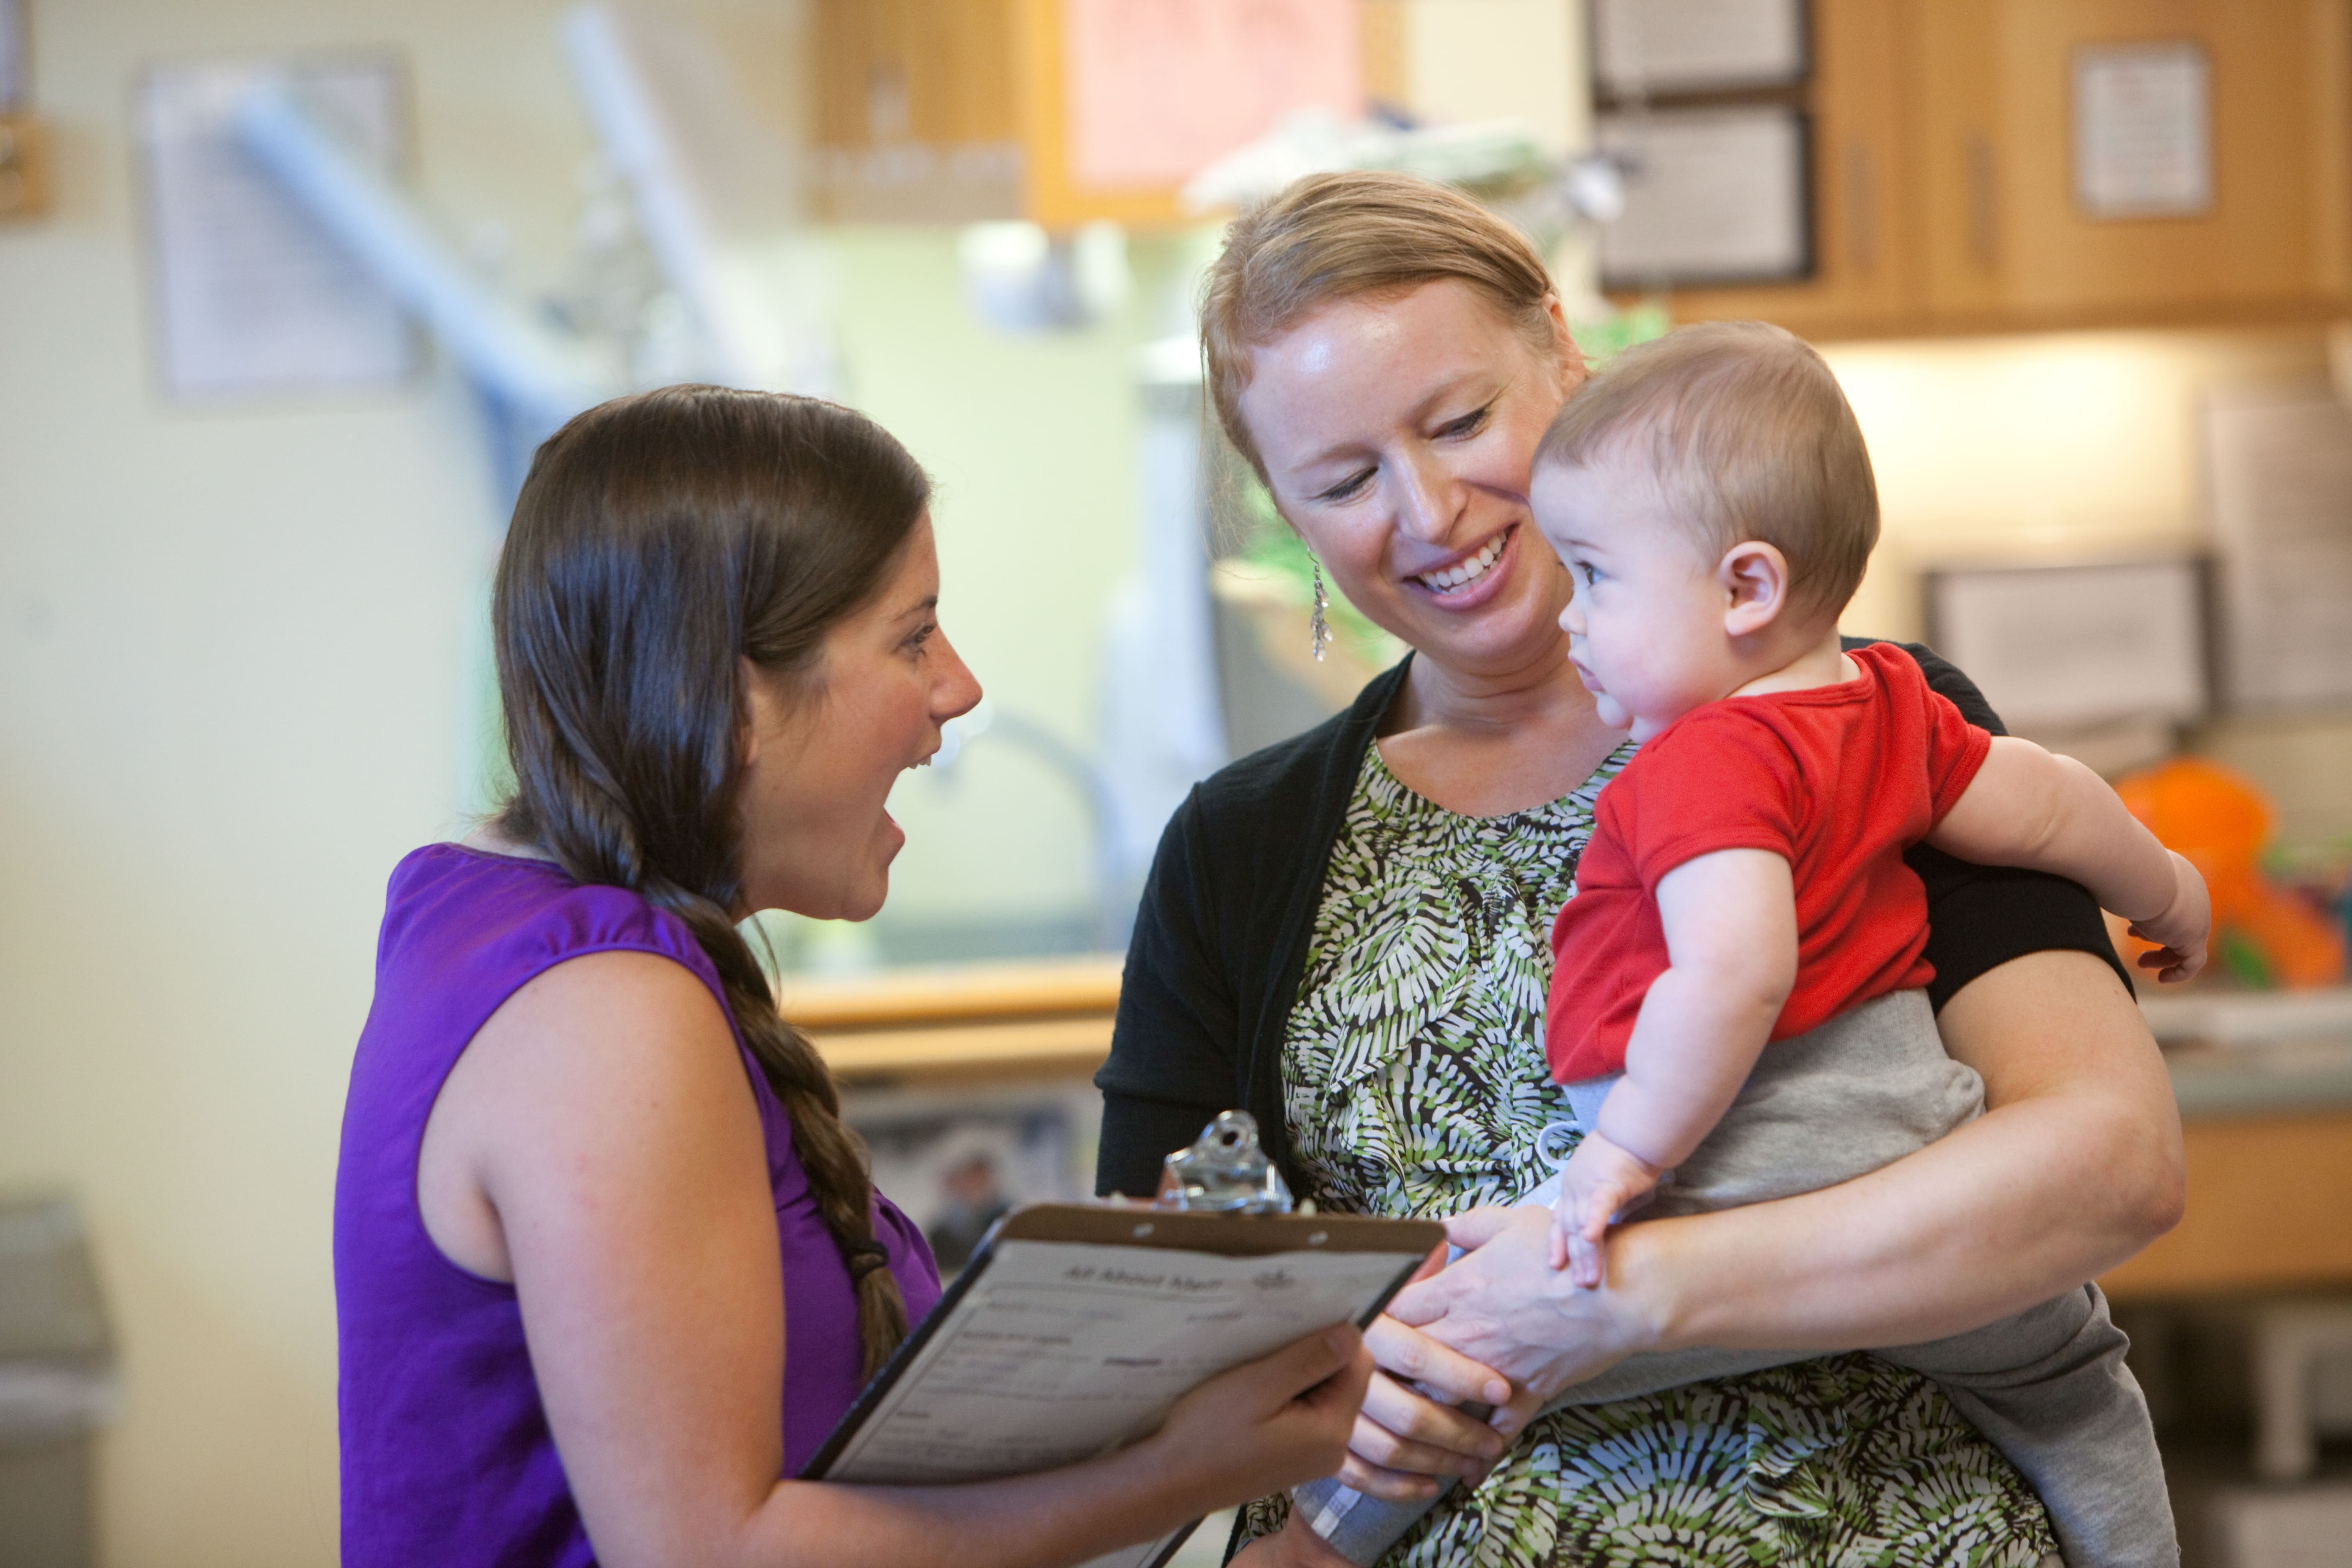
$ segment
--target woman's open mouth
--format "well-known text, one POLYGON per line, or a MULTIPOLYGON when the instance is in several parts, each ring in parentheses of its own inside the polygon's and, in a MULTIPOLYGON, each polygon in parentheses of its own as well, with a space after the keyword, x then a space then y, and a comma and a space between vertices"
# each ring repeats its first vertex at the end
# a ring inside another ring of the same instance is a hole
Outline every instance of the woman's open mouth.
POLYGON ((1512 524, 1488 540, 1477 552, 1441 570, 1419 574, 1407 579, 1433 595, 1445 599, 1462 594, 1485 579, 1502 557, 1517 531, 1518 524, 1512 524))

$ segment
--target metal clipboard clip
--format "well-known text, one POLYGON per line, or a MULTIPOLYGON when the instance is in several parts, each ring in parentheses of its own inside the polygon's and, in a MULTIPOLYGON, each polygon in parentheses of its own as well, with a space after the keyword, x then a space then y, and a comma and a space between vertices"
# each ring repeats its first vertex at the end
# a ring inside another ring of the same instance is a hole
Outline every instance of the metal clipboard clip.
POLYGON ((1254 1116, 1244 1110, 1222 1111, 1190 1147, 1168 1154, 1154 1204, 1164 1209, 1231 1214, 1288 1214, 1297 1207, 1283 1176, 1265 1152, 1254 1116))

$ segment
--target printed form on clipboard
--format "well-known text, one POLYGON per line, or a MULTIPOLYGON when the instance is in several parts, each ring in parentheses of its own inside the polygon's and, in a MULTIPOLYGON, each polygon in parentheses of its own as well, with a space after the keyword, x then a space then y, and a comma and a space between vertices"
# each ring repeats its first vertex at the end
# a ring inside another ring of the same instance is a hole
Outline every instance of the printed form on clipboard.
MULTIPOLYGON (((802 1474, 805 1479, 859 1484, 951 1484, 1032 1473, 1092 1458, 1150 1435, 1182 1395, 1220 1373, 1342 1320, 1367 1325, 1444 1237, 1437 1223, 1345 1216, 1076 1205, 1035 1205, 1006 1216, 944 1299, 871 1384, 802 1474)), ((1155 1568, 1175 1553, 1192 1527, 1096 1559, 1085 1568, 1155 1568)))

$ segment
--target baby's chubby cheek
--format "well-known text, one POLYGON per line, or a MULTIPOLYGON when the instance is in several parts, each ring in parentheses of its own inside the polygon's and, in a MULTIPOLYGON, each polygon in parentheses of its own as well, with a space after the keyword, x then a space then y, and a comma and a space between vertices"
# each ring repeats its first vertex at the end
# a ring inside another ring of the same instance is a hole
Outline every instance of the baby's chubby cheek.
POLYGON ((1596 714, 1604 725, 1612 729, 1627 729, 1632 722, 1633 717, 1619 701, 1612 698, 1605 689, 1593 689, 1596 714))

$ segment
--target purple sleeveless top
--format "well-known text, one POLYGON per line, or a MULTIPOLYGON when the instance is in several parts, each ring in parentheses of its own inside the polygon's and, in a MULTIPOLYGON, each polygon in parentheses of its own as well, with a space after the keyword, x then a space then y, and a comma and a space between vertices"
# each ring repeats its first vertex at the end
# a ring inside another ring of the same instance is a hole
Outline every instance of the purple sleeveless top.
MULTIPOLYGON (((376 994, 354 1060, 343 1126, 334 1214, 334 1258, 339 1320, 342 1560, 347 1568, 583 1566, 595 1561, 535 1387, 514 1288, 474 1276, 447 1260, 425 1233, 415 1196, 421 1136, 442 1084, 479 1026, 520 985, 563 960, 611 950, 654 952, 686 965, 726 1005, 717 973, 682 921, 623 889, 577 884, 554 865, 440 845, 413 852, 392 875, 379 946, 376 994)), ((853 1291, 845 1268, 814 1206, 783 1110, 746 1050, 745 1077, 761 1115, 782 1249, 787 1334, 782 1425, 785 1475, 800 1468, 851 1404, 861 1384, 853 1291)), ((887 1246, 913 1321, 938 1301, 939 1277, 915 1226, 878 1194, 877 1237, 887 1246)))

